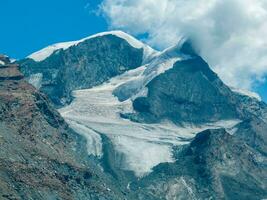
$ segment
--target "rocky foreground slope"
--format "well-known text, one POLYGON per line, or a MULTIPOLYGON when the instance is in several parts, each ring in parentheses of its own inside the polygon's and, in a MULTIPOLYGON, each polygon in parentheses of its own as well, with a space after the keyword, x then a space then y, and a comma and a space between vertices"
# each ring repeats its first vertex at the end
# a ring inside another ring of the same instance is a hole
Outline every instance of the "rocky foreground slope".
POLYGON ((0 56, 2 63, 0 66, 0 199, 28 199, 92 199, 122 199, 122 194, 108 176, 102 173, 100 169, 94 161, 90 160, 86 151, 86 141, 67 126, 64 120, 52 106, 46 96, 41 93, 23 79, 23 75, 19 72, 17 64, 11 64, 8 58, 4 56, 0 56))

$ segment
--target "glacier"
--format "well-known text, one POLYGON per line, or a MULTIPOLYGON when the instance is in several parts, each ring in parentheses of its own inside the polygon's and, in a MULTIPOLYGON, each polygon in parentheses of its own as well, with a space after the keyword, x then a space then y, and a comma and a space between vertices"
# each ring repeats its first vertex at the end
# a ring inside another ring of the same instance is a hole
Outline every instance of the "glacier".
MULTIPOLYGON (((170 162, 174 162, 172 151, 173 146, 186 144, 199 132, 206 129, 223 127, 231 131, 235 125, 241 122, 237 119, 225 121, 219 121, 215 123, 209 123, 196 126, 192 124, 185 124, 182 126, 178 126, 169 121, 163 121, 157 124, 136 123, 127 119, 121 118, 120 114, 125 113, 134 112, 132 106, 132 97, 120 102, 117 97, 113 95, 115 89, 128 82, 132 82, 140 79, 142 83, 137 85, 143 85, 143 79, 151 80, 151 73, 146 73, 149 68, 148 64, 135 69, 131 70, 111 79, 103 84, 89 89, 79 90, 73 91, 74 101, 69 105, 58 110, 72 128, 87 139, 88 154, 93 155, 100 158, 103 155, 101 134, 107 136, 113 144, 115 151, 119 154, 124 155, 122 161, 119 165, 120 169, 133 171, 137 177, 142 177, 152 172, 152 168, 161 163, 170 162)), ((162 73, 172 67, 175 61, 182 58, 177 58, 172 61, 168 60, 165 62, 161 60, 162 64, 159 67, 156 74, 162 73)))

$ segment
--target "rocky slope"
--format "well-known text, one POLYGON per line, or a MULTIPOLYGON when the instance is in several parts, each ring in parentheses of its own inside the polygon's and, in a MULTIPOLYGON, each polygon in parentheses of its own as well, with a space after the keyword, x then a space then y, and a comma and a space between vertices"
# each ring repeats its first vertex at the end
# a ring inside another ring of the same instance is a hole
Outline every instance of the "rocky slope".
POLYGON ((68 127, 64 120, 52 106, 47 98, 24 80, 22 75, 18 70, 17 65, 11 64, 8 58, 4 56, 0 56, 2 63, 0 66, 0 199, 63 199, 119 199, 123 199, 123 195, 118 189, 116 183, 112 183, 110 178, 102 172, 96 162, 89 158, 85 148, 86 144, 85 140, 68 127))

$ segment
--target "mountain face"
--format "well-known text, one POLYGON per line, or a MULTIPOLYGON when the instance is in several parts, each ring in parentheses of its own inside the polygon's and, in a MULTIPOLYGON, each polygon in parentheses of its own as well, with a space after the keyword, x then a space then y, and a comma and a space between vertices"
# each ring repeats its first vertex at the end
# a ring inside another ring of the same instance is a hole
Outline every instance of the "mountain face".
MULTIPOLYGON (((265 118, 267 109, 266 105, 254 98, 250 98, 246 96, 238 94, 234 92, 220 80, 220 78, 213 72, 205 61, 199 56, 195 54, 189 44, 185 43, 182 47, 175 47, 168 52, 162 53, 175 55, 175 51, 187 55, 187 57, 177 60, 169 70, 157 76, 145 85, 147 91, 145 96, 135 98, 133 102, 133 107, 136 113, 124 115, 135 121, 143 121, 148 123, 153 122, 157 122, 163 119, 167 119, 179 124, 184 122, 197 124, 202 123, 228 119, 245 119, 255 115, 259 117, 265 118)), ((123 91, 121 91, 114 94, 123 95, 123 91)))
MULTIPOLYGON (((71 91, 79 89, 91 88, 92 87, 100 84, 107 80, 128 70, 139 67, 150 52, 146 52, 147 49, 135 48, 143 45, 135 40, 132 45, 124 39, 124 33, 119 32, 115 32, 112 34, 105 34, 86 39, 83 41, 77 42, 65 50, 61 48, 59 49, 55 48, 47 58, 43 57, 51 49, 47 48, 19 62, 21 70, 31 83, 36 86, 42 91, 47 94, 52 101, 57 105, 63 105, 71 101, 71 91)), ((61 43, 60 48, 70 44, 68 43, 61 43)), ((130 41, 135 39, 129 38, 130 41)))
MULTIPOLYGON (((48 145, 64 144, 64 152, 58 147, 61 159, 74 154, 73 166, 85 162, 84 166, 91 166, 89 172, 96 170, 96 182, 112 194, 109 198, 118 199, 122 197, 122 192, 126 199, 168 199, 267 199, 266 139, 267 125, 267 105, 254 96, 232 89, 222 82, 218 76, 201 57, 189 41, 184 41, 160 53, 124 33, 115 31, 95 35, 78 41, 56 44, 39 51, 20 61, 20 69, 35 89, 21 80, 27 87, 23 91, 33 91, 46 99, 37 89, 46 94, 54 104, 46 103, 50 109, 39 108, 37 118, 34 114, 31 119, 38 121, 37 137, 42 134, 41 127, 46 123, 55 128, 48 145), (63 126, 66 134, 74 135, 70 142, 59 138, 63 126), (55 113, 61 124, 55 127, 58 122, 52 117, 55 113), (52 107, 59 107, 58 114, 52 107), (47 114, 47 110, 53 110, 51 114, 47 114), (42 116, 47 122, 40 120, 42 116), (75 132, 83 136, 78 137, 75 132)), ((88 199, 83 194, 91 194, 94 188, 85 186, 76 193, 72 191, 73 184, 69 184, 71 198, 88 199)), ((38 105, 39 99, 33 99, 31 105, 38 105)), ((106 192, 100 193, 95 193, 106 198, 106 192)), ((13 127, 17 127, 20 123, 16 120, 13 127)), ((89 196, 93 199, 102 199, 97 196, 89 196)), ((18 80, 22 75, 16 70, 18 80)), ((28 131, 19 127, 22 133, 28 131)), ((7 86, 2 91, 9 91, 7 86)), ((16 119, 22 119, 20 114, 16 119)), ((76 176, 70 176, 71 181, 76 176)), ((42 199, 47 196, 37 196, 42 199)), ((7 99, 6 103, 13 101, 7 99)))
POLYGON ((0 60, 4 63, 0 67, 0 199, 117 199, 122 199, 122 194, 111 181, 109 177, 103 174, 95 162, 89 159, 86 150, 86 141, 82 138, 70 128, 56 110, 54 110, 49 100, 32 86, 25 81, 16 64, 11 64, 8 58, 4 56, 0 56, 0 60))

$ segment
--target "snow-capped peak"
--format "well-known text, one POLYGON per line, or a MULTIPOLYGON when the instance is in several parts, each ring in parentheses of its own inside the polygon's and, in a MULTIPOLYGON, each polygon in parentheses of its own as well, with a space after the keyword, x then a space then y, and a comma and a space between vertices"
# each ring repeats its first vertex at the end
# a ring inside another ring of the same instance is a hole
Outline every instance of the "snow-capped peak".
POLYGON ((44 60, 51 55, 57 50, 62 49, 64 50, 74 45, 76 45, 80 42, 76 41, 71 41, 73 42, 67 42, 57 43, 44 48, 28 56, 27 58, 30 58, 37 62, 43 61, 44 60))
POLYGON ((108 35, 114 35, 123 39, 127 41, 132 47, 140 49, 143 48, 144 52, 144 62, 152 57, 158 52, 147 45, 138 40, 132 36, 124 32, 120 31, 110 31, 108 32, 103 32, 84 38, 80 40, 67 42, 57 43, 44 48, 28 56, 27 58, 30 58, 37 62, 43 61, 44 60, 51 55, 57 50, 62 49, 64 50, 69 48, 72 46, 77 45, 82 42, 93 38, 100 37, 108 35))

